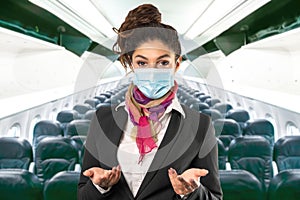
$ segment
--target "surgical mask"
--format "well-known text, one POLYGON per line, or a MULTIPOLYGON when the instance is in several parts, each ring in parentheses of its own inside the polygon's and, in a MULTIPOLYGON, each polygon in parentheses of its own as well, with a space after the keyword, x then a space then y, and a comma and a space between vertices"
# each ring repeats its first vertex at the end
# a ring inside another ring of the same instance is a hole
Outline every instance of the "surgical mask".
POLYGON ((151 99, 158 99, 165 95, 174 85, 174 68, 166 68, 162 69, 154 68, 138 68, 134 69, 134 75, 133 82, 143 94, 147 97, 151 99))

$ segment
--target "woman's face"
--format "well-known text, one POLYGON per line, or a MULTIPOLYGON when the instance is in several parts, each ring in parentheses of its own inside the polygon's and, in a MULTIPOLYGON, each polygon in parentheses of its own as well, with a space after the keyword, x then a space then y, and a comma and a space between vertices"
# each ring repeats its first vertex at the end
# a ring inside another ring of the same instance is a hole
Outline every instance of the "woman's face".
POLYGON ((181 59, 181 57, 176 60, 175 59, 175 53, 170 50, 167 46, 160 41, 158 40, 152 40, 154 41, 149 41, 144 43, 137 48, 134 52, 132 56, 132 67, 135 68, 174 68, 176 72, 177 71, 180 65, 181 59))

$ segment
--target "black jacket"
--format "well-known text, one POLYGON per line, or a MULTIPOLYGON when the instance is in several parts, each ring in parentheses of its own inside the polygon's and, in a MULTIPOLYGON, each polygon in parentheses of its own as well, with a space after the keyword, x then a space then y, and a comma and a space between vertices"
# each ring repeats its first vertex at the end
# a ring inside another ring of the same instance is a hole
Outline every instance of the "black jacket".
POLYGON ((206 169, 210 172, 204 177, 200 177, 201 186, 186 198, 191 200, 202 199, 200 200, 210 199, 222 199, 222 193, 220 185, 218 170, 217 145, 210 118, 204 115, 183 106, 186 117, 185 118, 178 112, 172 109, 172 116, 165 135, 150 167, 135 197, 134 198, 122 173, 118 184, 113 186, 109 192, 102 194, 96 189, 89 178, 84 176, 82 172, 92 167, 100 167, 106 169, 110 169, 114 166, 118 166, 117 155, 117 149, 127 121, 128 115, 123 107, 119 108, 116 112, 115 107, 101 107, 96 113, 95 117, 92 119, 86 143, 81 175, 78 185, 78 200, 85 200, 167 200, 180 199, 180 196, 175 193, 168 176, 168 169, 172 167, 180 174, 190 168, 199 168, 206 169))

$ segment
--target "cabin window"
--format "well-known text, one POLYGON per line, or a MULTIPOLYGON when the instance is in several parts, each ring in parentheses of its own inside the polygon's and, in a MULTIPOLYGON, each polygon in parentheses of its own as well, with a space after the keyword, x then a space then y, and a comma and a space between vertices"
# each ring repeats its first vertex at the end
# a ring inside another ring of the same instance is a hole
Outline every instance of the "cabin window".
POLYGON ((56 119, 57 113, 57 109, 55 108, 50 112, 49 117, 49 119, 53 121, 57 120, 56 119))
POLYGON ((41 116, 40 115, 36 115, 32 120, 30 124, 29 135, 28 137, 30 142, 31 141, 33 140, 33 131, 36 124, 41 120, 41 116))
POLYGON ((250 106, 249 109, 249 113, 251 117, 249 117, 254 119, 257 118, 256 113, 256 112, 253 107, 250 106))
POLYGON ((18 123, 16 123, 12 125, 8 131, 8 136, 11 137, 20 137, 21 133, 21 125, 18 123))
POLYGON ((286 127, 287 135, 300 135, 300 132, 298 127, 292 122, 287 122, 286 127))

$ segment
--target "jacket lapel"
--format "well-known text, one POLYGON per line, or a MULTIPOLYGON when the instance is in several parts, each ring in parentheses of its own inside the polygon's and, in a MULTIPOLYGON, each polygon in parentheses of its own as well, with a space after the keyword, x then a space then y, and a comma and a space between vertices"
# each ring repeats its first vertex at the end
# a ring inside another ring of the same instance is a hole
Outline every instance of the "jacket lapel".
POLYGON ((144 191, 147 187, 148 185, 157 173, 158 169, 165 166, 164 165, 166 160, 165 160, 174 147, 175 142, 178 136, 181 128, 179 127, 183 124, 181 122, 180 124, 181 118, 181 117, 180 113, 174 110, 173 109, 171 118, 167 129, 164 137, 152 162, 146 175, 137 193, 136 198, 137 199, 143 198, 142 197, 142 195, 144 191))
MULTIPOLYGON (((119 164, 117 160, 117 150, 121 139, 123 134, 123 130, 124 130, 128 119, 128 115, 124 108, 125 107, 121 107, 116 111, 115 112, 115 107, 112 107, 112 123, 110 124, 110 128, 109 135, 107 135, 107 136, 114 145, 115 147, 115 157, 114 155, 116 165, 114 166, 116 166, 119 164)), ((128 197, 133 200, 134 198, 132 193, 122 172, 121 173, 121 177, 119 181, 120 182, 120 186, 125 186, 121 188, 124 190, 119 192, 125 192, 124 196, 128 197)))

